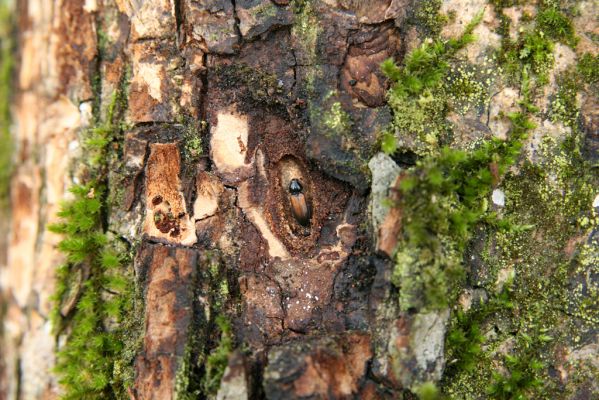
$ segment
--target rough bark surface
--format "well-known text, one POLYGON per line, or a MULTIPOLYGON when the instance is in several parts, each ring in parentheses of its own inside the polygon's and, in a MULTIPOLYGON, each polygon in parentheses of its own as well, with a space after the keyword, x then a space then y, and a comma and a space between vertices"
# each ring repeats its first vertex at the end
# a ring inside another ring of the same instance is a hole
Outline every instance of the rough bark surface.
MULTIPOLYGON (((0 372, 0 399, 56 399, 63 393, 52 371, 58 350, 64 346, 70 331, 54 332, 50 324, 55 267, 65 260, 56 248, 60 237, 45 228, 55 221, 61 199, 69 198, 68 187, 89 178, 81 163, 85 130, 107 115, 114 97, 124 87, 126 113, 118 124, 124 135, 110 144, 105 230, 133 249, 133 262, 124 268, 135 277, 143 326, 135 351, 128 397, 135 400, 190 398, 247 399, 410 399, 424 383, 440 381, 446 368, 444 349, 451 310, 401 309, 391 275, 404 216, 399 208, 383 205, 387 198, 397 202, 406 161, 378 153, 380 135, 394 118, 385 98, 390 85, 379 67, 386 58, 400 59, 425 40, 413 21, 417 6, 412 0, 303 0, 22 0, 17 3, 18 47, 13 109, 15 153, 7 263, 0 266, 0 283, 3 321, 0 372), (230 322, 232 344, 220 386, 207 389, 208 361, 227 335, 217 322, 221 316, 230 322), (310 211, 308 225, 294 218, 289 187, 293 178, 301 182, 303 199, 310 211)), ((486 136, 505 138, 510 129, 505 114, 518 108, 519 89, 505 85, 479 111, 448 116, 461 149, 486 136)), ((499 46, 498 19, 485 1, 445 0, 440 9, 451 17, 440 37, 456 37, 477 11, 487 6, 477 33, 480 40, 461 54, 461 61, 475 63, 499 46)), ((565 343, 555 365, 561 386, 576 384, 568 376, 575 360, 597 371, 597 327, 584 329, 583 344, 565 343)), ((581 101, 586 158, 598 160, 597 97, 587 93, 581 101)), ((580 48, 597 54, 597 21, 591 40, 588 27, 580 29, 580 48)), ((471 277, 459 302, 471 304, 481 281, 471 277)), ((581 378, 584 390, 567 397, 581 399, 597 390, 597 381, 581 378)), ((566 127, 540 120, 540 138, 566 127)), ((475 265, 476 243, 467 261, 473 277, 486 271, 475 265)), ((578 277, 595 289, 595 277, 578 277)), ((563 49, 564 63, 575 54, 563 49)), ((578 242, 592 241, 582 233, 578 242)))

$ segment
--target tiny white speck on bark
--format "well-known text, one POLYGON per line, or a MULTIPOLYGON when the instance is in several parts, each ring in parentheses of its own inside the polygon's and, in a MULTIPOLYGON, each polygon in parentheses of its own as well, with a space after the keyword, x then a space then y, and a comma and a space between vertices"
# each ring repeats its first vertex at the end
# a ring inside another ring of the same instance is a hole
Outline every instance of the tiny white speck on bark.
POLYGON ((498 189, 495 189, 492 193, 492 200, 495 205, 502 207, 505 205, 505 194, 502 190, 498 189))

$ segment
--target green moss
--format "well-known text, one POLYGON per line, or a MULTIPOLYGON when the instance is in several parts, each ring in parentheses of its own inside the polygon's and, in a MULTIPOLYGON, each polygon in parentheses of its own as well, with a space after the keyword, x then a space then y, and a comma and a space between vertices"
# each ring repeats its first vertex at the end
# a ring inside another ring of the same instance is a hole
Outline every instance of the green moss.
POLYGON ((11 88, 13 64, 12 15, 10 9, 5 3, 0 1, 0 210, 8 205, 8 200, 12 160, 12 141, 10 133, 10 110, 11 88))
POLYGON ((75 198, 71 201, 63 204, 58 215, 62 221, 49 227, 51 231, 64 235, 58 246, 59 250, 66 255, 66 263, 57 269, 57 287, 54 295, 55 307, 53 313, 54 327, 60 331, 66 326, 71 327, 66 344, 58 351, 55 371, 59 376, 59 381, 65 390, 64 399, 93 398, 114 398, 120 390, 115 386, 114 363, 123 349, 123 342, 120 337, 124 332, 108 328, 107 321, 112 319, 119 324, 130 308, 131 286, 130 278, 118 271, 127 260, 119 257, 106 235, 102 231, 102 205, 103 187, 95 182, 81 186, 75 186, 70 189, 75 198), (79 275, 83 278, 76 289, 76 306, 66 315, 60 314, 66 300, 65 295, 73 292, 69 287, 70 275, 79 275), (115 294, 109 300, 104 297, 109 293, 115 294))
POLYGON ((498 59, 504 71, 512 83, 519 83, 522 79, 522 71, 527 69, 541 85, 548 83, 548 74, 553 66, 554 62, 553 52, 554 44, 551 36, 540 28, 538 18, 535 26, 522 27, 519 31, 519 35, 516 40, 512 40, 509 34, 511 21, 499 8, 498 10, 500 21, 500 26, 498 31, 502 36, 502 43, 501 48, 498 53, 498 59))
POLYGON ((589 84, 593 84, 599 82, 599 54, 594 56, 589 53, 585 53, 578 62, 577 66, 577 70, 582 77, 585 83, 589 84))
POLYGON ((506 65, 506 71, 512 74, 513 80, 518 81, 523 78, 518 74, 526 67, 530 67, 530 71, 535 73, 540 84, 546 84, 548 81, 548 74, 553 66, 554 60, 553 54, 554 44, 543 32, 532 31, 522 34, 516 42, 510 42, 509 46, 504 46, 500 58, 506 65))
POLYGON ((573 259, 564 251, 573 238, 589 234, 599 223, 599 218, 590 205, 595 195, 598 179, 580 153, 580 132, 574 130, 570 138, 562 142, 547 137, 540 146, 537 163, 523 162, 516 172, 508 173, 502 184, 507 199, 501 225, 491 225, 489 242, 492 247, 483 254, 484 268, 489 269, 491 279, 472 283, 484 286, 491 294, 494 290, 495 278, 500 271, 513 270, 513 284, 509 286, 509 296, 499 302, 492 296, 488 303, 473 308, 468 313, 456 311, 447 340, 448 367, 442 389, 453 398, 470 398, 486 391, 490 397, 502 399, 529 398, 555 398, 561 391, 549 372, 556 345, 569 346, 586 324, 593 324, 597 319, 596 295, 599 291, 597 284, 583 278, 594 273, 598 253, 594 245, 584 245, 573 259), (574 279, 583 279, 584 285, 570 286, 574 279), (511 221, 517 221, 524 229, 516 228, 511 221), (574 315, 579 319, 572 323, 569 315, 574 315))
POLYGON ((134 309, 137 300, 132 276, 124 268, 129 264, 128 249, 121 242, 111 238, 107 233, 103 215, 107 212, 106 182, 108 173, 111 145, 122 138, 120 123, 123 89, 113 94, 104 119, 99 117, 100 109, 96 109, 95 125, 82 133, 84 153, 82 179, 84 183, 71 187, 72 199, 63 203, 58 215, 61 221, 48 227, 52 231, 64 236, 57 247, 66 257, 66 263, 58 267, 52 319, 55 330, 59 333, 66 332, 66 343, 58 350, 55 371, 64 390, 63 399, 100 399, 121 398, 126 395, 126 388, 131 385, 133 377, 132 367, 138 343, 137 334, 142 325, 134 309))
POLYGON ((216 319, 216 323, 220 331, 220 339, 217 346, 212 350, 206 359, 205 367, 206 371, 203 380, 203 388, 205 394, 214 396, 218 391, 223 376, 228 363, 228 357, 233 348, 233 342, 230 322, 223 315, 219 315, 216 319))
POLYGON ((415 391, 417 395, 419 400, 440 400, 442 397, 439 390, 434 383, 430 382, 426 382, 418 387, 415 391))
MULTIPOLYGON (((448 86, 462 86, 463 91, 455 96, 463 95, 467 98, 477 92, 482 92, 464 73, 461 78, 448 79, 449 64, 447 58, 473 40, 472 31, 482 17, 480 13, 466 28, 462 36, 448 41, 427 43, 406 56, 404 67, 398 67, 388 59, 383 65, 383 70, 393 83, 389 93, 389 102, 394 114, 393 128, 403 134, 430 124, 430 129, 424 131, 430 154, 417 162, 416 166, 408 171, 401 184, 400 208, 404 216, 402 222, 403 228, 392 281, 400 290, 400 308, 406 310, 414 308, 435 309, 445 307, 454 301, 464 276, 463 255, 475 225, 484 220, 493 220, 494 216, 488 210, 488 198, 493 186, 508 167, 515 162, 527 133, 534 126, 523 112, 510 114, 513 125, 510 140, 504 142, 497 139, 480 143, 475 150, 469 152, 438 146, 436 134, 444 129, 448 99, 433 96, 448 86), (426 107, 436 103, 432 110, 426 107)), ((387 152, 397 147, 388 133, 382 138, 387 152)))
POLYGON ((471 373, 476 366, 483 352, 482 347, 485 341, 485 337, 481 331, 481 327, 488 317, 513 308, 513 304, 510 298, 512 282, 512 277, 504 286, 499 294, 495 294, 487 302, 478 304, 473 304, 471 311, 465 312, 459 309, 456 311, 446 338, 446 349, 445 353, 448 360, 447 368, 444 374, 444 380, 449 381, 457 374, 466 372, 471 373))
POLYGON ((537 16, 537 25, 549 38, 556 40, 573 47, 577 44, 578 38, 576 37, 573 25, 569 18, 556 7, 547 7, 539 12, 537 16))
POLYGON ((512 5, 498 4, 496 5, 501 21, 499 32, 503 37, 499 58, 505 70, 513 81, 518 83, 521 79, 520 73, 526 65, 535 75, 539 83, 545 85, 548 81, 548 74, 552 67, 554 62, 553 52, 554 48, 554 41, 559 41, 570 46, 575 46, 578 40, 575 34, 572 23, 567 16, 560 11, 557 4, 545 2, 536 17, 536 25, 521 27, 519 31, 519 37, 514 41, 510 39, 509 34, 510 19, 502 13, 501 8, 512 5))
POLYGON ((391 128, 399 142, 396 146, 391 145, 389 136, 386 137, 387 149, 402 147, 406 147, 420 155, 435 153, 443 143, 447 141, 449 126, 445 118, 449 108, 448 87, 457 83, 456 79, 451 80, 449 59, 458 51, 474 40, 472 32, 482 18, 482 11, 467 26, 461 36, 444 42, 440 40, 426 41, 420 47, 415 49, 405 57, 403 66, 397 66, 392 59, 385 60, 381 67, 386 76, 393 82, 388 94, 388 102, 393 111, 393 122, 391 128))
POLYGON ((521 342, 519 347, 524 347, 524 351, 517 355, 506 355, 504 359, 504 364, 506 368, 506 373, 496 372, 493 375, 493 380, 486 392, 495 399, 505 400, 518 399, 523 399, 539 396, 539 391, 543 386, 544 382, 538 375, 540 371, 544 368, 544 364, 539 360, 538 348, 539 342, 525 334, 521 334, 519 338, 521 342))
MULTIPOLYGON (((516 40, 509 39, 509 19, 503 15, 501 30, 504 37, 499 59, 512 84, 521 86, 521 111, 509 115, 512 125, 508 141, 480 141, 467 151, 431 146, 414 167, 406 171, 401 187, 402 231, 392 281, 399 289, 400 308, 409 311, 454 306, 446 344, 447 367, 440 388, 444 395, 457 399, 485 397, 503 399, 558 399, 560 387, 549 369, 563 360, 553 360, 556 349, 573 346, 599 319, 597 309, 599 286, 587 277, 595 273, 598 254, 594 244, 575 247, 576 239, 587 237, 599 224, 599 216, 591 207, 598 183, 596 172, 582 156, 580 148, 583 136, 579 130, 577 95, 584 83, 591 84, 596 61, 589 55, 582 57, 576 71, 570 70, 556 77, 560 89, 552 101, 550 117, 571 127, 571 135, 564 140, 545 136, 534 154, 535 164, 521 158, 520 152, 528 132, 534 127, 529 116, 540 112, 530 101, 536 90, 547 82, 553 63, 553 41, 558 40, 573 46, 575 39, 563 14, 544 12, 521 29, 516 40), (489 299, 464 311, 456 303, 465 282, 488 294, 489 299), (495 212, 487 207, 491 191, 499 185, 506 195, 506 205, 495 212), (486 243, 480 254, 472 253, 474 232, 484 232, 484 237, 477 237, 475 244, 486 243), (465 261, 475 254, 482 263, 465 261), (502 282, 507 274, 514 282, 502 282)), ((411 133, 410 119, 418 120, 420 126, 426 125, 442 132, 446 111, 468 110, 468 101, 475 107, 486 101, 485 75, 467 68, 461 74, 442 51, 434 49, 436 41, 423 45, 426 54, 418 54, 414 64, 407 54, 403 68, 387 62, 383 69, 393 82, 388 100, 395 114, 402 113, 381 139, 382 150, 390 154, 405 144, 400 139, 411 133), (425 121, 418 118, 415 105, 423 96, 445 99, 438 118, 425 121)), ((592 380, 594 371, 585 364, 580 377, 577 371, 570 381, 592 380)), ((544 3, 542 10, 557 9, 557 5, 544 3)), ((497 9, 516 3, 498 1, 497 9)))
POLYGON ((488 199, 493 185, 515 160, 519 153, 527 131, 534 126, 523 114, 510 115, 514 125, 510 140, 505 142, 495 139, 482 143, 475 151, 467 152, 443 147, 440 154, 422 159, 402 180, 400 207, 404 215, 400 249, 396 256, 396 266, 393 273, 393 281, 400 289, 400 307, 405 310, 412 308, 443 308, 455 300, 464 275, 462 262, 464 251, 472 235, 472 228, 481 221, 494 219, 494 215, 488 212, 488 199))

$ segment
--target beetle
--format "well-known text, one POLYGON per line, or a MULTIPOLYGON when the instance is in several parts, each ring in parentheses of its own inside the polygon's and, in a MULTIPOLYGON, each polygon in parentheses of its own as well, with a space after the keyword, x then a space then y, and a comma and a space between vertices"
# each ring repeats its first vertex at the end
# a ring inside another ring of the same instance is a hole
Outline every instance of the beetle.
POLYGON ((291 212, 297 222, 303 226, 308 226, 310 221, 311 211, 307 201, 306 197, 303 192, 303 187, 298 179, 291 179, 288 190, 290 195, 291 212))

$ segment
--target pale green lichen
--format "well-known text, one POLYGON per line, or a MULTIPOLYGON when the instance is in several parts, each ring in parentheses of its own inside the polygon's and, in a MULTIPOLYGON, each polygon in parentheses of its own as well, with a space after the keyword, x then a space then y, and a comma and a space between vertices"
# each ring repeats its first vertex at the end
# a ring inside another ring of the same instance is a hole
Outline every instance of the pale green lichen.
POLYGON ((305 78, 305 88, 308 93, 313 93, 316 80, 320 77, 322 70, 317 66, 318 62, 317 51, 318 38, 322 30, 320 22, 314 9, 314 0, 293 0, 292 5, 296 18, 295 22, 291 30, 291 34, 300 47, 302 56, 306 58, 304 62, 311 67, 307 69, 307 75, 305 78))
POLYGON ((329 110, 325 112, 322 118, 324 125, 330 130, 331 134, 344 135, 348 135, 351 131, 352 123, 351 118, 347 112, 343 110, 341 103, 337 101, 332 104, 329 110))
MULTIPOLYGON (((440 388, 443 396, 456 399, 471 398, 559 398, 561 388, 550 371, 563 360, 553 357, 560 348, 573 349, 584 344, 584 336, 598 321, 598 284, 588 277, 597 273, 597 238, 590 242, 589 236, 599 225, 599 219, 591 204, 599 186, 596 170, 582 155, 583 135, 580 131, 578 93, 593 83, 593 58, 587 55, 574 72, 570 69, 557 78, 558 90, 551 102, 549 115, 556 124, 560 137, 545 135, 529 154, 535 163, 518 154, 524 142, 514 143, 513 152, 505 158, 480 151, 480 140, 469 146, 464 158, 473 157, 472 152, 479 152, 480 160, 489 157, 486 172, 482 167, 480 176, 454 160, 449 163, 438 156, 441 146, 430 146, 428 154, 407 172, 401 190, 402 230, 393 281, 399 289, 399 304, 403 310, 455 306, 446 345, 447 367, 440 388), (464 295, 464 285, 486 294, 466 312, 456 300, 458 295, 464 295), (463 209, 461 202, 473 195, 478 201, 464 218, 455 219, 452 214, 463 209), (506 199, 504 208, 489 204, 491 188, 503 190, 506 199), (461 181, 451 176, 457 168, 461 177, 470 172, 476 175, 463 180, 475 186, 462 192, 456 189, 461 181), (500 159, 505 168, 492 174, 492 184, 484 177, 500 159), (440 191, 448 180, 457 186, 440 191), (460 227, 451 226, 462 219, 460 227), (465 236, 457 235, 461 228, 465 236)), ((385 72, 399 87, 389 95, 391 108, 403 112, 393 124, 401 129, 385 132, 380 140, 384 150, 391 154, 406 143, 401 138, 411 134, 422 139, 427 132, 445 132, 445 111, 441 110, 439 121, 417 118, 422 95, 446 99, 450 111, 467 113, 487 102, 488 90, 496 84, 485 79, 506 72, 510 83, 521 87, 520 112, 511 114, 514 130, 530 131, 534 126, 529 120, 533 117, 545 117, 533 103, 540 87, 548 83, 553 63, 553 40, 571 44, 576 41, 557 5, 544 2, 542 17, 526 19, 515 40, 509 39, 507 17, 503 18, 503 44, 497 60, 491 59, 488 66, 466 66, 477 70, 466 74, 453 70, 456 80, 449 85, 443 58, 436 57, 435 49, 427 48, 411 74, 409 53, 402 67, 384 66, 385 72), (408 125, 412 116, 420 122, 416 127, 408 125), (432 68, 427 67, 426 60, 434 60, 432 68), (429 123, 430 129, 418 128, 429 123)), ((581 367, 568 380, 566 391, 570 394, 577 384, 596 381, 597 371, 589 362, 568 361, 565 367, 581 367)), ((496 1, 496 9, 514 5, 514 1, 496 1)))

